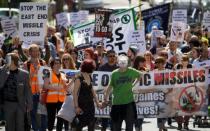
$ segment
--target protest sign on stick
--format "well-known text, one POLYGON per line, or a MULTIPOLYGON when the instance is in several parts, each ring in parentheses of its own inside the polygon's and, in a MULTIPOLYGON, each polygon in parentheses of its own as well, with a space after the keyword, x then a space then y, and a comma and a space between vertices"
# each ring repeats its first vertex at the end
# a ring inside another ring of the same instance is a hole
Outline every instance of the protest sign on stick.
POLYGON ((112 26, 110 22, 108 21, 110 21, 110 17, 113 11, 114 10, 108 9, 98 9, 95 13, 95 25, 94 36, 99 37, 111 37, 112 33, 112 26))
POLYGON ((20 3, 20 8, 19 25, 19 34, 21 41, 44 41, 44 37, 46 36, 46 27, 48 15, 48 4, 44 3, 26 2, 24 3, 20 3))
POLYGON ((11 37, 12 38, 18 35, 16 24, 14 20, 15 19, 5 19, 1 21, 1 26, 3 30, 3 31, 6 35, 6 39, 7 38, 11 37))

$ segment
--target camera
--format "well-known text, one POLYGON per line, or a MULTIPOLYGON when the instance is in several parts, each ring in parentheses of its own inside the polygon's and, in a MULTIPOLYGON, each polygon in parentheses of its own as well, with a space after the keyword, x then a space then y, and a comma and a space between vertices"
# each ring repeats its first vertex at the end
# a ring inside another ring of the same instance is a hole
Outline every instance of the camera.
POLYGON ((50 73, 49 69, 43 69, 42 74, 43 72, 43 79, 46 78, 50 78, 50 73))

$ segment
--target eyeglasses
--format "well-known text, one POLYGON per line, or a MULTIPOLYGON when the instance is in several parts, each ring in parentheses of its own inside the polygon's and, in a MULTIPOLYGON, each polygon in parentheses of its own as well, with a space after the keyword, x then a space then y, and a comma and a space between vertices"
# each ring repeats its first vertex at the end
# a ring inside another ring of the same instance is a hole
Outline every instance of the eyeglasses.
POLYGON ((162 56, 168 56, 168 54, 159 54, 162 56))
POLYGON ((63 58, 63 61, 68 61, 70 59, 68 58, 63 58))
POLYGON ((60 65, 62 63, 58 62, 53 63, 56 65, 60 65))
POLYGON ((114 57, 115 57, 115 55, 110 55, 107 57, 111 57, 109 58, 114 57))

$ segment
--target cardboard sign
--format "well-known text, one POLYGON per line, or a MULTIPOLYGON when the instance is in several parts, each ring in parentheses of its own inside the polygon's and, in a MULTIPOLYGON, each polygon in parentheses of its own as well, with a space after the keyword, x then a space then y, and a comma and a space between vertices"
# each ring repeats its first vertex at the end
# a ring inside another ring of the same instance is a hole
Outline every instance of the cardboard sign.
POLYGON ((88 19, 89 11, 87 10, 81 10, 79 11, 80 17, 80 24, 85 23, 89 20, 88 19))
POLYGON ((44 3, 39 3, 30 2, 26 3, 20 3, 20 7, 19 24, 19 34, 21 41, 44 41, 44 37, 46 36, 46 27, 48 15, 48 4, 44 3))
POLYGON ((210 12, 208 11, 206 12, 204 12, 202 26, 203 24, 203 28, 208 30, 208 37, 210 37, 210 12))
POLYGON ((185 24, 181 22, 174 22, 173 24, 172 22, 171 33, 170 40, 172 41, 176 41, 180 42, 184 41, 184 33, 186 28, 186 24, 185 24))
POLYGON ((130 41, 131 44, 135 44, 138 48, 138 50, 139 50, 137 54, 139 55, 143 55, 146 51, 146 47, 145 34, 144 30, 138 30, 131 32, 129 37, 130 41))
POLYGON ((4 33, 6 34, 6 38, 12 37, 10 38, 12 38, 18 35, 16 24, 14 20, 15 19, 5 19, 1 21, 1 25, 4 33))
POLYGON ((64 12, 62 13, 56 14, 56 21, 58 26, 62 26, 66 28, 68 28, 70 25, 70 19, 68 13, 64 12))
POLYGON ((110 22, 109 22, 111 14, 112 14, 113 10, 109 9, 98 9, 95 13, 95 27, 94 36, 99 37, 111 37, 112 33, 112 26, 110 22))
POLYGON ((157 38, 163 35, 163 33, 164 35, 163 30, 152 30, 151 35, 151 47, 155 47, 153 46, 157 47, 157 38))
POLYGON ((70 14, 69 12, 70 19, 70 23, 73 27, 74 26, 78 24, 80 24, 80 16, 79 12, 71 12, 70 14))
POLYGON ((172 22, 181 22, 187 24, 187 10, 183 9, 178 9, 180 10, 173 10, 172 18, 172 22))
POLYGON ((114 14, 112 18, 111 20, 110 18, 110 22, 113 24, 112 37, 108 38, 107 39, 105 43, 105 48, 108 50, 115 50, 115 51, 118 55, 122 54, 126 54, 128 50, 130 44, 130 40, 129 38, 130 32, 136 30, 135 18, 134 17, 134 12, 133 7, 132 9, 126 10, 117 14, 114 14))
POLYGON ((94 45, 101 41, 103 41, 103 38, 95 37, 94 36, 94 22, 90 23, 89 23, 81 25, 72 29, 73 34, 74 46, 78 46, 84 44, 94 45))

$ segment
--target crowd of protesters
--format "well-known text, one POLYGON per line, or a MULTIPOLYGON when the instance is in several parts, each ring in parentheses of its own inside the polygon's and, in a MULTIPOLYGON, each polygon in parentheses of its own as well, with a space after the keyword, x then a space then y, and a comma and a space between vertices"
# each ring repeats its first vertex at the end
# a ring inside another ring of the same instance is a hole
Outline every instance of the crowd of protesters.
MULTIPOLYGON (((0 50, 0 78, 1 114, 6 122, 6 131, 27 131, 25 117, 26 112, 30 113, 31 125, 31 129, 35 131, 43 131, 47 130, 52 131, 54 127, 56 118, 56 131, 62 131, 64 125, 65 131, 72 130, 81 131, 83 127, 88 126, 88 130, 93 131, 95 127, 96 118, 94 116, 95 109, 94 104, 99 108, 107 107, 111 91, 113 95, 112 99, 112 108, 110 113, 111 119, 107 118, 103 118, 101 123, 102 127, 101 131, 105 131, 109 125, 112 131, 121 131, 122 121, 125 120, 127 131, 132 131, 134 126, 137 131, 142 131, 143 119, 137 119, 136 108, 132 92, 133 82, 141 76, 142 72, 146 72, 154 70, 172 70, 199 67, 199 63, 210 60, 209 38, 206 30, 198 26, 196 31, 189 27, 185 34, 184 42, 170 41, 169 36, 163 34, 157 38, 157 42, 154 49, 147 45, 147 50, 142 56, 137 46, 131 45, 127 52, 127 56, 118 55, 114 50, 107 50, 102 41, 91 47, 84 49, 84 61, 79 61, 78 56, 78 50, 73 41, 69 36, 68 31, 65 27, 59 29, 49 26, 48 31, 43 44, 45 48, 41 48, 36 42, 30 44, 28 48, 22 47, 23 44, 20 40, 18 36, 13 38, 10 43, 4 44, 0 50), (91 73, 94 71, 105 71, 112 72, 111 82, 105 91, 104 101, 100 102, 99 101, 91 83, 92 82, 91 73), (69 93, 73 95, 76 114, 80 117, 80 125, 74 125, 63 119, 56 116, 66 98, 69 93), (44 78, 44 85, 41 87, 38 82, 38 71, 41 65, 50 67, 52 76, 44 78), (61 69, 81 70, 76 77, 69 78, 58 70, 61 69), (37 114, 39 104, 46 106, 47 114, 37 114), (46 101, 43 101, 43 96, 46 96, 46 101), (69 83, 74 82, 74 86, 69 83)), ((181 130, 183 128, 189 130, 188 125, 191 116, 179 116, 174 118, 178 124, 177 130, 181 130)), ((166 131, 167 129, 165 125, 166 121, 171 125, 171 118, 157 118, 157 124, 160 131, 166 131)), ((151 43, 151 34, 146 34, 147 43, 151 43)))

